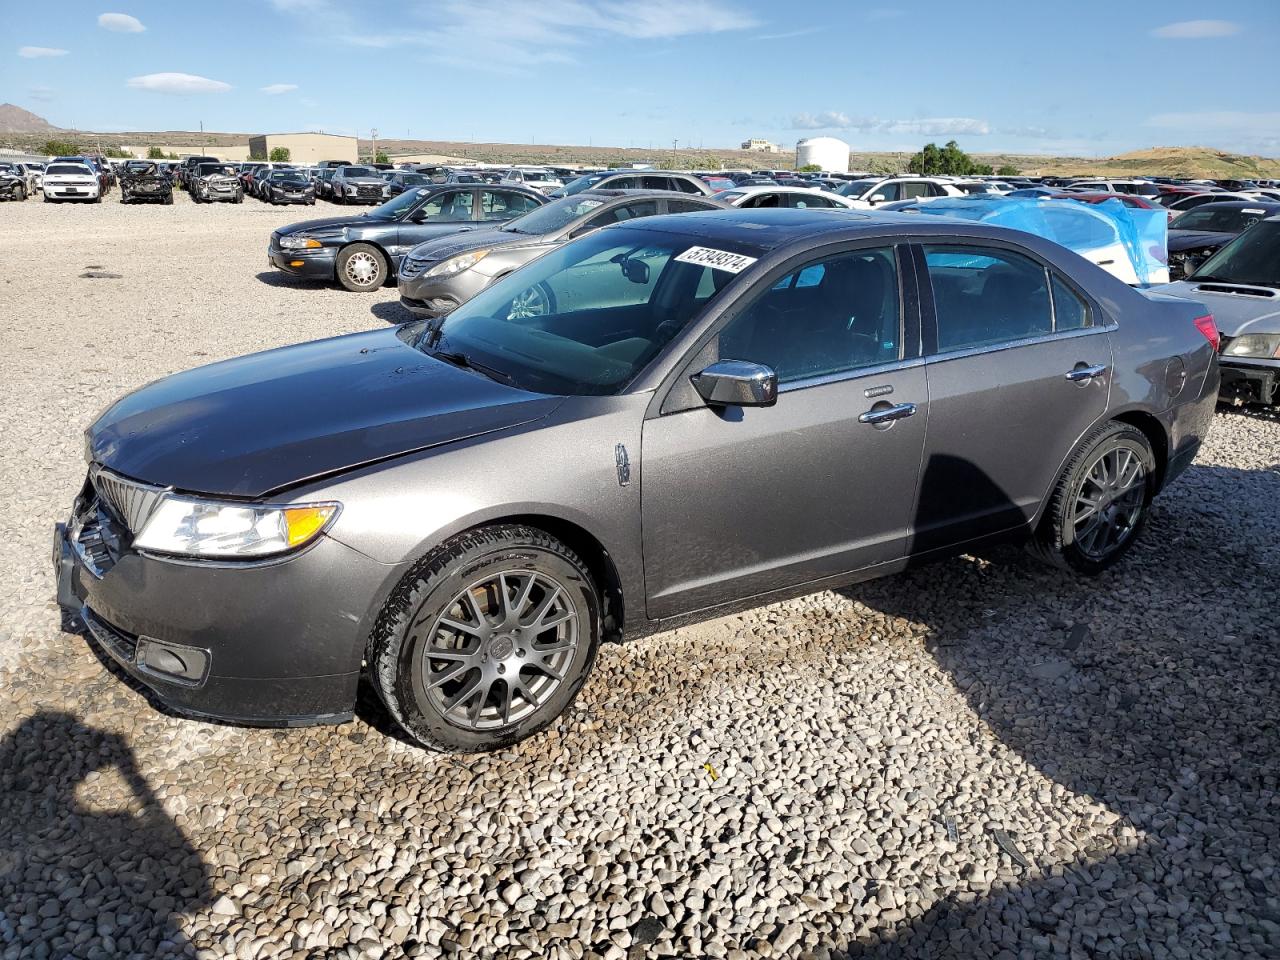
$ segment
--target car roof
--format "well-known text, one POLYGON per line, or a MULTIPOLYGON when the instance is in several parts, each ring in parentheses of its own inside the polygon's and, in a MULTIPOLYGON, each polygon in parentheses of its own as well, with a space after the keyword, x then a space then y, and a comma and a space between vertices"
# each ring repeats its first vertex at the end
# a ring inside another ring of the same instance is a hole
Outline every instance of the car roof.
POLYGON ((868 236, 924 235, 951 235, 982 239, 1003 239, 1031 249, 1056 246, 1033 235, 1007 228, 938 216, 844 209, 812 208, 735 208, 639 218, 614 225, 610 229, 627 228, 696 236, 703 242, 719 242, 771 251, 793 245, 814 246, 819 239, 829 242, 857 239, 868 236))
POLYGON ((1198 205, 1188 212, 1197 212, 1203 210, 1216 210, 1220 209, 1229 210, 1252 209, 1262 208, 1268 215, 1280 214, 1280 202, 1272 201, 1242 199, 1238 200, 1217 201, 1198 205))

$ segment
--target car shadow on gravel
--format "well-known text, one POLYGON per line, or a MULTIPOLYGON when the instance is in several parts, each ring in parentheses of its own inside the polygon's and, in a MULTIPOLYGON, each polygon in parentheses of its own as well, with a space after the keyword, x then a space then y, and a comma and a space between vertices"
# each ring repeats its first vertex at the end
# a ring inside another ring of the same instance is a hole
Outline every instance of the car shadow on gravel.
POLYGON ((313 289, 326 286, 323 281, 313 280, 295 277, 277 270, 268 270, 255 274, 255 279, 262 283, 271 287, 293 289, 313 289))
MULTIPOLYGON (((923 916, 856 943, 831 945, 853 956, 1078 956, 1280 956, 1280 643, 1273 625, 1280 552, 1274 529, 1280 482, 1276 464, 1256 471, 1196 465, 1156 501, 1143 536, 1120 565, 1093 579, 1042 566, 1015 549, 996 549, 986 559, 953 559, 841 592, 872 609, 922 625, 929 650, 974 711, 1002 743, 1061 787, 1090 797, 1110 811, 1110 827, 1093 826, 1083 838, 1007 836, 1000 867, 1024 878, 977 897, 963 880, 923 916), (1014 865, 1022 850, 1040 850, 1021 868, 1014 865)), ((959 850, 978 859, 978 839, 989 849, 993 823, 956 823, 959 850)), ((1042 796, 1047 823, 1052 817, 1052 800, 1042 796)))
POLYGON ((389 324, 398 325, 418 319, 406 309, 398 301, 386 301, 372 304, 369 311, 377 318, 389 324))
POLYGON ((5 956, 132 956, 185 955, 194 949, 177 925, 180 916, 207 907, 213 899, 211 873, 199 853, 164 810, 140 771, 129 743, 117 734, 87 726, 70 713, 43 711, 26 718, 0 741, 0 951, 5 956))

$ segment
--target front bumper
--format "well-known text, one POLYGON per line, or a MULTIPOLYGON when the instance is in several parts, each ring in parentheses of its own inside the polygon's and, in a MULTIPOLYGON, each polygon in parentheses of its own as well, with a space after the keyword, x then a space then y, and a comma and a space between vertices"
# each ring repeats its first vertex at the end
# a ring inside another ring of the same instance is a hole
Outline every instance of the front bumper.
POLYGON ((270 202, 281 204, 309 204, 313 203, 315 198, 314 193, 286 193, 277 191, 273 191, 269 195, 270 202))
MULTIPOLYGON (((441 278, 427 277, 424 271, 407 278, 403 276, 404 263, 408 263, 407 257, 401 267, 402 274, 397 282, 403 308, 420 317, 437 317, 447 314, 479 293, 489 285, 492 279, 474 270, 465 270, 451 276, 441 278)), ((431 263, 426 269, 434 267, 436 263, 431 263)))
POLYGON ((53 551, 59 605, 82 618, 98 645, 130 675, 153 691, 162 703, 182 713, 253 725, 293 725, 348 720, 353 710, 368 626, 392 567, 377 562, 325 536, 299 554, 275 562, 242 564, 180 562, 145 556, 121 545, 129 539, 106 513, 96 509, 91 492, 80 496, 72 523, 55 528, 53 551), (205 666, 196 680, 165 674, 149 665, 153 649, 171 648, 181 657, 193 656, 205 666), (114 528, 103 532, 97 519, 84 522, 87 511, 114 528))
POLYGON ((270 265, 290 275, 304 279, 329 281, 334 278, 336 250, 329 248, 323 248, 305 251, 284 251, 273 246, 268 249, 268 257, 270 265))
POLYGON ((1236 404, 1250 403, 1272 405, 1280 401, 1280 360, 1255 359, 1220 357, 1219 363, 1221 371, 1222 381, 1219 397, 1220 401, 1236 404))

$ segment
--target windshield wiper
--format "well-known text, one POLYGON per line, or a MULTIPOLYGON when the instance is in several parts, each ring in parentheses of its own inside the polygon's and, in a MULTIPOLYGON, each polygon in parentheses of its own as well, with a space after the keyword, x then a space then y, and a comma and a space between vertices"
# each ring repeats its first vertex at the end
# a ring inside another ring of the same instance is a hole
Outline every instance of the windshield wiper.
POLYGON ((440 350, 432 350, 430 355, 463 369, 472 369, 492 379, 513 386, 515 385, 514 378, 505 372, 481 363, 476 362, 464 353, 460 351, 440 350))

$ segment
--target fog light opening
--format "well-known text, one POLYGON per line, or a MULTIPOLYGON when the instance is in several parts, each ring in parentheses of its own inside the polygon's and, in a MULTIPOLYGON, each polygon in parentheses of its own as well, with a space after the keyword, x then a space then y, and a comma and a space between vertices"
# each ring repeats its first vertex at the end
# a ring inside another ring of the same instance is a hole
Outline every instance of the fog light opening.
POLYGON ((182 645, 166 643, 149 637, 139 637, 136 654, 136 662, 139 668, 163 678, 190 685, 202 684, 208 671, 209 655, 207 651, 182 645))

